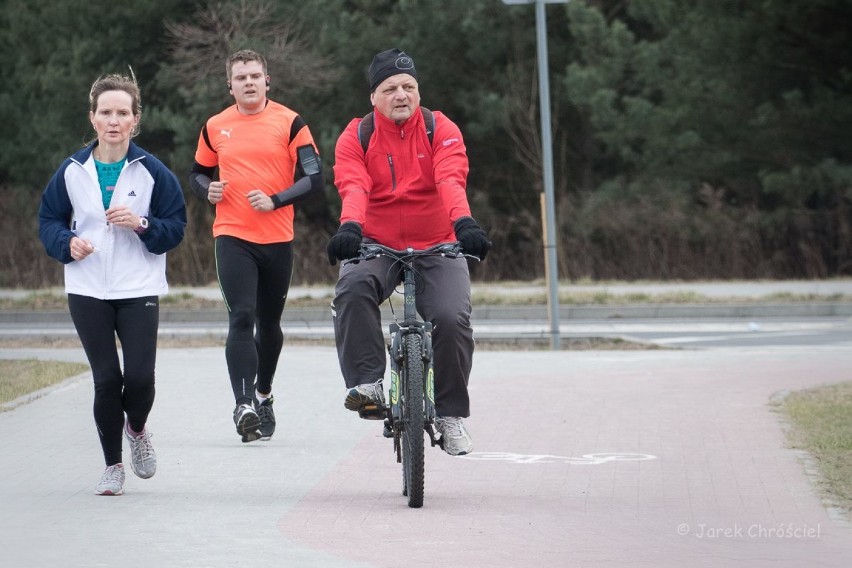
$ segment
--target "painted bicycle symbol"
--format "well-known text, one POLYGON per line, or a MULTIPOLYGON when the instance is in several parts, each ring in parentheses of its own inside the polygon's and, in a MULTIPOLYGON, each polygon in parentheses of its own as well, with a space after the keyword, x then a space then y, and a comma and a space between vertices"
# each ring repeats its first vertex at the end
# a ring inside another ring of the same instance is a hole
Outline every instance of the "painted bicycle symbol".
POLYGON ((475 452, 458 458, 485 461, 502 461, 521 464, 546 463, 564 463, 574 465, 596 465, 618 461, 643 461, 657 459, 654 455, 638 453, 599 453, 585 454, 579 457, 574 457, 550 455, 522 454, 502 452, 475 452))

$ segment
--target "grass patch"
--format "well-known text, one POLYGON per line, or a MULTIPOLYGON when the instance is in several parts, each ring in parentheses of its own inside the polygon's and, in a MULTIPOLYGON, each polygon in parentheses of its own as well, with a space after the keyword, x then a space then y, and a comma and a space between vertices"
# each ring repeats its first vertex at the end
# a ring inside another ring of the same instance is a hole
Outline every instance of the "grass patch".
MULTIPOLYGON (((633 342, 619 338, 593 337, 583 338, 571 338, 561 337, 561 350, 665 350, 671 348, 649 343, 633 342)), ((550 338, 476 338, 476 349, 488 351, 543 351, 550 350, 550 338)), ((79 339, 74 336, 60 338, 54 337, 0 338, 0 349, 49 348, 64 349, 75 348, 82 349, 79 339)), ((225 347, 225 338, 216 336, 177 336, 162 336, 158 340, 158 349, 225 347)), ((302 346, 334 347, 335 343, 333 338, 285 337, 283 357, 287 355, 285 350, 302 346)))
MULTIPOLYGON (((53 292, 34 292, 20 298, 5 297, 0 298, 0 311, 68 311, 67 295, 53 292)), ((188 292, 179 292, 166 295, 160 297, 161 310, 206 310, 213 309, 226 310, 222 298, 213 299, 196 296, 188 292)), ((307 297, 303 298, 288 298, 287 307, 326 307, 330 304, 331 298, 318 298, 307 297)))
MULTIPOLYGON (((560 291, 559 304, 571 306, 592 305, 659 304, 729 304, 804 303, 827 302, 852 303, 852 296, 840 294, 821 295, 807 294, 775 293, 758 298, 735 298, 713 297, 690 291, 677 291, 653 294, 640 292, 619 294, 603 291, 560 291)), ((474 286, 472 300, 474 305, 514 305, 523 306, 547 304, 548 299, 545 291, 517 291, 518 283, 501 283, 500 289, 484 287, 479 289, 474 286)), ((62 310, 67 311, 67 296, 63 293, 51 290, 34 292, 19 298, 0 298, 0 311, 62 310)), ((161 297, 161 308, 169 310, 184 310, 225 309, 221 298, 211 299, 196 296, 186 291, 170 293, 161 297)), ((318 294, 301 297, 290 297, 287 301, 287 307, 327 307, 333 298, 331 294, 318 294)))
MULTIPOLYGON (((732 300, 713 298, 697 293, 688 291, 680 292, 670 292, 658 294, 640 293, 615 294, 604 291, 591 291, 587 292, 577 291, 566 292, 560 290, 558 302, 562 305, 612 305, 635 304, 703 304, 728 302, 732 300)), ((522 293, 512 292, 512 287, 508 287, 503 290, 491 289, 472 290, 472 301, 474 305, 518 305, 522 306, 535 305, 546 305, 548 301, 547 292, 538 292, 526 291, 522 293)), ((795 301, 791 299, 786 301, 795 301)))
MULTIPOLYGON (((43 361, 35 359, 24 359, 22 360, 0 360, 0 404, 4 404, 24 395, 58 383, 70 377, 87 371, 90 367, 85 364, 70 362, 43 361)), ((6 409, 0 406, 0 412, 6 409)))
POLYGON ((5 310, 9 311, 18 310, 55 310, 62 309, 67 310, 67 296, 63 294, 62 295, 52 292, 34 292, 20 298, 10 297, 0 297, 0 310, 5 310))
POLYGON ((780 409, 790 422, 788 437, 793 447, 807 451, 815 461, 820 473, 820 487, 829 502, 844 512, 847 518, 852 511, 852 381, 791 393, 779 403, 780 409))
MULTIPOLYGON (((68 311, 67 297, 65 294, 53 292, 34 292, 19 298, 0 298, 0 310, 11 311, 68 311)), ((198 297, 186 292, 162 296, 160 300, 161 308, 180 309, 224 309, 224 302, 220 299, 214 300, 198 297)))
MULTIPOLYGON (((595 337, 575 338, 560 337, 560 346, 562 351, 584 351, 588 350, 609 351, 664 350, 669 348, 650 343, 633 342, 618 338, 595 337)), ((551 349, 549 338, 502 338, 498 339, 484 338, 476 338, 476 349, 486 351, 546 351, 551 349)))

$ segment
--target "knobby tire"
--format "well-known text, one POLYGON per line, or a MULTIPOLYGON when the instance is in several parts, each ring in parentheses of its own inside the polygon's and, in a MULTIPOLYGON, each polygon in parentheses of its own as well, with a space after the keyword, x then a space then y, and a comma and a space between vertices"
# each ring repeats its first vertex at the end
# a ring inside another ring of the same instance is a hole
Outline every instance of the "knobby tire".
POLYGON ((409 507, 418 508, 423 505, 424 488, 424 367, 422 356, 422 337, 416 334, 411 334, 405 337, 405 353, 401 371, 405 373, 403 411, 404 409, 402 440, 404 480, 403 493, 407 495, 409 507))

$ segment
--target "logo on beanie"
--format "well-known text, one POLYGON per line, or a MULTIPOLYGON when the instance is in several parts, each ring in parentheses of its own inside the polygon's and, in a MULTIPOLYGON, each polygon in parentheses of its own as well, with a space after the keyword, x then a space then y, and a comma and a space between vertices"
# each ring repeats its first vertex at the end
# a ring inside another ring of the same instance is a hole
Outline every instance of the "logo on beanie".
POLYGON ((410 70, 414 69, 414 66, 412 58, 405 56, 401 56, 396 59, 395 64, 395 68, 402 70, 410 70))
POLYGON ((414 61, 408 54, 396 48, 379 53, 375 56, 369 68, 368 75, 370 83, 370 89, 373 93, 378 85, 391 76, 398 74, 408 74, 417 79, 414 61))

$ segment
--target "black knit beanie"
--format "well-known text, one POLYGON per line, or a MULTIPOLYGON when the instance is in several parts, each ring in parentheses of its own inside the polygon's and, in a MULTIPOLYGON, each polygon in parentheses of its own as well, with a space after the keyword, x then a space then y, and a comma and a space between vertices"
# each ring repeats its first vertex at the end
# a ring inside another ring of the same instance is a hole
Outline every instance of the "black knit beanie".
POLYGON ((370 93, 374 92, 378 85, 391 76, 404 73, 412 76, 416 79, 417 77, 413 59, 404 52, 396 48, 394 48, 375 55, 369 68, 370 93))

